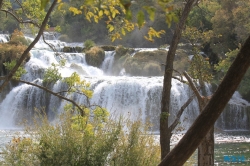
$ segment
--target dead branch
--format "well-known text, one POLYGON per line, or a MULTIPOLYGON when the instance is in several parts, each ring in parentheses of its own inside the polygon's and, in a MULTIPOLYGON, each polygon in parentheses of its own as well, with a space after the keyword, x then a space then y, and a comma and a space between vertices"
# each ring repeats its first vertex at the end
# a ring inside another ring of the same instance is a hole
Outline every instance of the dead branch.
POLYGON ((178 124, 180 120, 180 118, 186 107, 191 103, 195 96, 195 94, 193 94, 182 106, 178 112, 174 122, 170 125, 169 130, 173 131, 178 124))
POLYGON ((193 82, 191 78, 186 71, 182 73, 184 74, 184 75, 188 81, 190 87, 193 91, 198 99, 199 102, 202 101, 202 95, 201 95, 196 87, 193 82))

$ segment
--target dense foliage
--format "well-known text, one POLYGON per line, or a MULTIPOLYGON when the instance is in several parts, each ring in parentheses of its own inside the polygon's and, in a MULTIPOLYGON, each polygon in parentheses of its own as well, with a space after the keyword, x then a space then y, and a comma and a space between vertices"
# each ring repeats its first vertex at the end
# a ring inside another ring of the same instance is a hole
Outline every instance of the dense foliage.
POLYGON ((108 117, 108 113, 100 108, 90 112, 86 111, 86 116, 72 115, 68 106, 66 107, 67 112, 61 115, 57 122, 52 123, 40 112, 34 122, 34 128, 27 127, 25 137, 21 135, 13 138, 11 142, 3 149, 1 165, 8 165, 17 166, 24 165, 28 165, 32 166, 39 165, 43 166, 62 165, 68 166, 72 165, 86 165, 90 166, 103 165, 108 165, 112 166, 121 165, 132 165, 141 166, 145 165, 149 166, 157 165, 160 160, 159 156, 160 156, 159 146, 156 145, 154 136, 148 133, 148 125, 143 125, 141 121, 139 120, 133 122, 120 118, 120 120, 116 121, 108 117))

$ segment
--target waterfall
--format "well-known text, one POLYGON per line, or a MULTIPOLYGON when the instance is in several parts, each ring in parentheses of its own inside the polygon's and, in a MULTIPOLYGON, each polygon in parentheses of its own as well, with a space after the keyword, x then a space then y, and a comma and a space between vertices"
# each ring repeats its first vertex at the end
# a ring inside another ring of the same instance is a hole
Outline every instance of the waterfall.
MULTIPOLYGON (((163 77, 140 77, 118 76, 112 76, 112 70, 115 52, 113 51, 106 51, 104 61, 100 68, 89 66, 86 61, 84 53, 56 53, 50 50, 48 46, 41 41, 39 41, 31 52, 31 59, 24 65, 27 72, 21 79, 41 85, 44 72, 53 63, 58 64, 60 60, 65 59, 66 63, 65 67, 60 69, 60 72, 63 77, 68 77, 74 72, 80 73, 81 78, 91 83, 91 88, 94 93, 91 103, 107 108, 110 112, 112 116, 120 116, 118 115, 130 116, 132 119, 140 117, 144 120, 148 119, 154 125, 153 130, 158 131, 159 127, 159 123, 163 77)), ((58 98, 43 91, 38 88, 24 84, 19 84, 8 92, 5 98, 0 101, 0 127, 3 128, 17 127, 23 119, 27 120, 32 119, 35 109, 45 109, 50 119, 54 118, 55 113, 60 113, 63 109, 65 102, 58 98)), ((249 115, 246 110, 249 108, 249 103, 241 99, 238 93, 236 93, 230 101, 227 107, 218 120, 216 126, 224 130, 249 130, 249 115)), ((170 123, 171 124, 175 118, 178 111, 181 107, 188 99, 192 92, 187 85, 182 83, 174 79, 172 81, 170 123)), ((181 122, 179 126, 187 129, 192 123, 199 113, 197 100, 193 100, 184 112, 181 118, 181 122)), ((53 91, 58 92, 65 86, 62 82, 58 82, 49 86, 53 91)), ((78 94, 72 94, 72 98, 78 103, 84 103, 86 98, 78 94)), ((49 41, 57 46, 59 50, 65 43, 54 40, 49 41)), ((208 85, 207 90, 211 95, 211 93, 208 85)), ((3 37, 0 34, 0 41, 3 37)), ((143 52, 143 49, 138 50, 143 52)))
POLYGON ((10 38, 8 34, 0 34, 0 43, 4 43, 9 41, 9 37, 10 38))
POLYGON ((102 71, 105 71, 103 72, 107 75, 111 75, 112 74, 112 70, 114 59, 115 52, 113 51, 106 51, 105 54, 105 58, 103 63, 101 67, 102 71))

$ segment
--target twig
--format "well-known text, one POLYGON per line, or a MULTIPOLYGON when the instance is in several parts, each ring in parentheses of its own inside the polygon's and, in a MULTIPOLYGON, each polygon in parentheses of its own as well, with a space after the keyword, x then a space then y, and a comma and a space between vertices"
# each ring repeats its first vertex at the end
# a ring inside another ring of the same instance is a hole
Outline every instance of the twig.
POLYGON ((178 112, 175 120, 170 126, 169 129, 171 131, 173 131, 175 127, 176 127, 180 120, 180 118, 186 107, 191 103, 195 96, 195 94, 193 94, 182 106, 178 112))

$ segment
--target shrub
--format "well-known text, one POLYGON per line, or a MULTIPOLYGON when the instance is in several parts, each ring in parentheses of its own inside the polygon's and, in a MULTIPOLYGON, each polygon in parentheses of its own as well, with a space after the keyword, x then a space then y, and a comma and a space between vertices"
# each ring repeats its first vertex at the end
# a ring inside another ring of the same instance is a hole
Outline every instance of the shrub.
POLYGON ((88 41, 87 39, 84 43, 84 47, 86 50, 90 50, 91 48, 95 46, 95 45, 94 41, 88 39, 88 41))
POLYGON ((16 30, 11 34, 10 38, 10 42, 9 40, 8 44, 21 45, 23 45, 28 46, 31 42, 30 40, 26 39, 24 35, 21 31, 16 30))
POLYGON ((87 117, 87 120, 82 129, 72 127, 72 115, 69 113, 65 113, 60 116, 59 120, 52 125, 45 116, 39 114, 39 118, 34 123, 35 128, 27 128, 26 130, 29 137, 22 137, 14 138, 3 150, 2 165, 27 165, 31 166, 35 165, 48 166, 59 165, 63 166, 78 165, 86 165, 90 166, 103 165, 108 165, 112 166, 121 165, 128 166, 133 165, 140 166, 145 165, 149 166, 158 164, 160 160, 160 156, 159 147, 155 145, 155 141, 151 134, 147 134, 147 126, 138 121, 133 122, 126 120, 115 121, 111 119, 101 123, 98 119, 87 117), (121 127, 123 126, 127 126, 126 130, 121 127))
MULTIPOLYGON (((12 61, 17 61, 21 56, 23 52, 24 52, 27 47, 25 45, 19 44, 16 45, 7 43, 4 43, 0 44, 0 73, 7 74, 7 71, 3 64, 4 63, 10 63, 12 61)), ((30 59, 30 55, 26 58, 26 62, 30 59)))

